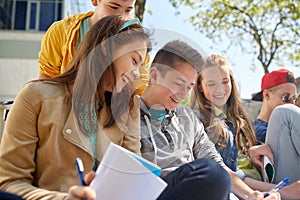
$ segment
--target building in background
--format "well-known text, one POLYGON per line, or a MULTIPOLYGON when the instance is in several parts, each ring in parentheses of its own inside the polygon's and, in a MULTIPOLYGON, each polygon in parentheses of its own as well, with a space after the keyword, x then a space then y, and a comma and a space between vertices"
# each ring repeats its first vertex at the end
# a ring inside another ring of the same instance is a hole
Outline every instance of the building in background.
POLYGON ((0 102, 13 99, 17 93, 22 87, 24 83, 36 78, 38 74, 38 65, 37 60, 41 41, 45 32, 53 22, 74 14, 84 12, 91 9, 91 2, 84 0, 0 0, 0 102))
POLYGON ((13 100, 18 92, 23 86, 27 82, 36 78, 38 74, 38 54, 40 50, 40 44, 45 32, 53 22, 77 13, 85 12, 91 8, 91 1, 79 0, 0 0, 0 137, 4 124, 3 119, 6 115, 5 109, 9 109, 9 105, 5 105, 5 102, 13 100))

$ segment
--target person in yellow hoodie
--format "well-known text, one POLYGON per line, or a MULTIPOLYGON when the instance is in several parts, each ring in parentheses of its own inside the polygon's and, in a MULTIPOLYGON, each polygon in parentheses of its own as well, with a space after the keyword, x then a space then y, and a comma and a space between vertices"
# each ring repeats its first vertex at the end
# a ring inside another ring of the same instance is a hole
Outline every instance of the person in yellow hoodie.
MULTIPOLYGON (((52 24, 47 31, 41 43, 41 49, 39 53, 38 63, 39 67, 39 73, 38 78, 41 79, 55 77, 65 72, 69 63, 76 52, 78 46, 90 28, 100 19, 106 16, 113 15, 121 15, 125 17, 130 17, 136 0, 90 0, 95 8, 94 13, 93 11, 86 13, 77 14, 58 21, 52 24)), ((140 69, 140 78, 133 82, 136 94, 141 95, 147 86, 149 77, 148 72, 148 64, 150 60, 148 55, 145 63, 140 69)))

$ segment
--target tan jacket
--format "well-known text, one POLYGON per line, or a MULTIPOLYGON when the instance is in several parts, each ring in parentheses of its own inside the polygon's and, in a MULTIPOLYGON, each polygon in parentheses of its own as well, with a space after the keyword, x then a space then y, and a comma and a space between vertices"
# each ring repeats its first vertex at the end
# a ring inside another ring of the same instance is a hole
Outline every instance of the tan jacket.
MULTIPOLYGON (((76 157, 80 157, 83 161, 86 173, 92 170, 93 162, 92 151, 88 136, 79 131, 74 122, 72 107, 69 93, 66 87, 43 82, 30 82, 22 89, 16 98, 8 117, 0 147, 0 189, 20 195, 24 198, 32 200, 37 199, 63 199, 70 186, 75 185, 79 185, 79 180, 76 172, 75 163, 76 157)), ((110 141, 120 145, 136 153, 140 153, 139 105, 135 100, 135 109, 128 116, 132 116, 119 128, 117 125, 110 129, 106 129, 100 128, 97 138, 97 157, 100 161, 110 141)), ((100 123, 105 119, 106 114, 103 110, 100 113, 99 119, 100 123)))

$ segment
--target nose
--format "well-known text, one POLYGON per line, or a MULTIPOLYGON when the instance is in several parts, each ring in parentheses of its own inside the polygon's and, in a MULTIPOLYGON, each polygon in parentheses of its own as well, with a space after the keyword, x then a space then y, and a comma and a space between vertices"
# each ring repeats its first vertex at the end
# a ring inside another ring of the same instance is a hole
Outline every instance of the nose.
POLYGON ((127 12, 126 9, 120 8, 119 11, 119 13, 117 13, 123 17, 129 17, 130 15, 131 14, 127 12))
POLYGON ((217 84, 215 90, 215 92, 222 92, 226 89, 224 89, 224 85, 222 84, 217 84))
POLYGON ((138 79, 140 76, 140 74, 139 69, 134 69, 136 70, 132 70, 132 75, 134 80, 138 79))
POLYGON ((189 92, 190 90, 186 87, 182 88, 181 90, 177 95, 179 98, 180 99, 182 100, 187 98, 189 94, 189 92))

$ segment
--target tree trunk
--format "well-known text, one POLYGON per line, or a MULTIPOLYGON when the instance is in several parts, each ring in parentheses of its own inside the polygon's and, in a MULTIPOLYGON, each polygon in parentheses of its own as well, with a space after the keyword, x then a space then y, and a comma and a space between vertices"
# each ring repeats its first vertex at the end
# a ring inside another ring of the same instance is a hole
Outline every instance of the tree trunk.
POLYGON ((135 13, 136 17, 138 17, 142 23, 143 17, 143 15, 145 10, 145 6, 146 0, 136 0, 135 7, 135 13))

